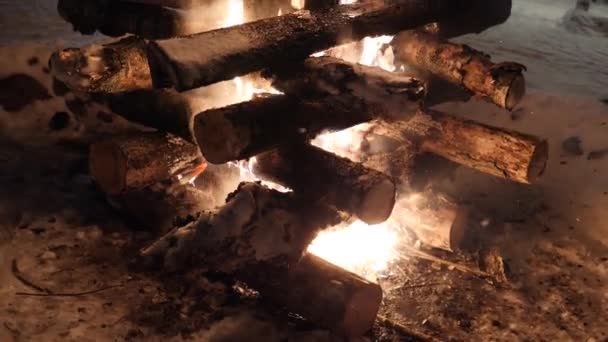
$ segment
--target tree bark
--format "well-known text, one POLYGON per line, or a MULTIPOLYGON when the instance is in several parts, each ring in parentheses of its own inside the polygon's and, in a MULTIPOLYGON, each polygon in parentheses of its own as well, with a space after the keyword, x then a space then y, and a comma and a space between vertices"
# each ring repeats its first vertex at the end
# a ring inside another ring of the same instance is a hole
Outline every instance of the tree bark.
POLYGON ((176 135, 183 139, 193 143, 194 138, 191 132, 191 126, 193 114, 193 110, 189 101, 183 94, 170 90, 141 90, 127 93, 113 94, 106 94, 102 97, 112 111, 130 121, 176 135))
POLYGON ((164 234, 176 227, 180 227, 196 220, 202 211, 213 209, 217 204, 210 191, 203 191, 189 184, 185 184, 175 181, 167 185, 158 183, 148 187, 115 195, 107 195, 108 200, 113 207, 137 224, 161 234, 164 234))
POLYGON ((175 176, 180 172, 201 164, 202 160, 197 146, 175 136, 163 133, 140 133, 131 135, 114 137, 94 144, 90 148, 89 164, 91 175, 102 190, 108 194, 118 194, 137 189, 141 189, 160 181, 169 179, 175 176))
POLYGON ((155 87, 174 87, 180 91, 199 87, 263 69, 274 64, 284 64, 305 59, 312 53, 326 49, 337 44, 383 34, 392 34, 402 30, 414 28, 443 18, 467 6, 466 1, 444 0, 431 1, 417 0, 401 0, 396 3, 388 4, 369 3, 340 6, 328 11, 318 12, 299 11, 279 17, 275 17, 240 25, 175 39, 156 41, 149 44, 148 55, 155 87))
POLYGON ((307 144, 298 145, 271 151, 257 156, 253 168, 254 174, 264 179, 286 186, 293 190, 299 195, 314 201, 320 200, 334 206, 340 210, 353 214, 363 221, 369 224, 375 224, 383 222, 389 218, 395 204, 396 188, 392 180, 383 173, 373 170, 324 150, 307 144))
POLYGON ((474 94, 485 98, 499 106, 511 111, 521 100, 525 93, 525 82, 522 72, 526 66, 510 62, 494 64, 489 56, 465 45, 451 43, 432 34, 417 30, 401 32, 392 42, 395 58, 402 62, 437 76, 467 89, 474 94))
POLYGON ((147 89, 152 88, 152 81, 146 55, 145 42, 135 37, 129 37, 118 41, 101 45, 93 45, 87 48, 80 49, 72 48, 53 53, 49 62, 53 76, 72 89, 89 93, 120 93, 140 89, 147 89))
POLYGON ((492 175, 518 182, 529 184, 538 179, 544 172, 548 156, 548 146, 546 141, 537 137, 485 125, 472 121, 433 111, 428 113, 420 112, 407 123, 397 122, 381 124, 383 129, 377 129, 376 133, 392 137, 396 139, 407 139, 419 143, 421 150, 438 155, 457 163, 492 175))
POLYGON ((353 110, 363 110, 373 117, 401 120, 407 119, 421 106, 426 94, 423 82, 401 74, 389 72, 377 67, 370 67, 359 64, 351 63, 332 57, 314 57, 306 59, 303 63, 280 69, 270 70, 263 75, 270 78, 274 87, 289 95, 303 98, 318 97, 332 95, 348 97, 348 102, 353 103, 353 110))
POLYGON ((369 120, 368 112, 359 110, 341 96, 337 96, 301 101, 293 97, 282 95, 277 95, 269 97, 259 98, 221 108, 209 110, 194 117, 193 131, 199 146, 206 160, 216 164, 248 158, 281 145, 310 139, 323 131, 340 130, 369 120))
POLYGON ((232 274, 240 270, 257 267, 262 264, 277 267, 287 267, 301 258, 306 248, 321 229, 338 224, 343 219, 335 210, 323 204, 306 202, 292 193, 283 193, 269 189, 257 183, 241 183, 236 191, 229 195, 225 205, 213 211, 202 213, 197 221, 186 226, 172 231, 141 252, 145 260, 156 265, 161 265, 167 270, 175 270, 204 265, 216 271, 232 274))
POLYGON ((62 18, 73 25, 75 31, 85 34, 92 34, 96 31, 108 36, 117 37, 130 33, 148 39, 163 39, 197 33, 218 28, 224 26, 222 16, 229 1, 223 0, 195 1, 172 0, 166 4, 159 1, 126 1, 104 0, 58 0, 58 11, 62 18), (188 11, 182 9, 197 5, 198 8, 188 11))

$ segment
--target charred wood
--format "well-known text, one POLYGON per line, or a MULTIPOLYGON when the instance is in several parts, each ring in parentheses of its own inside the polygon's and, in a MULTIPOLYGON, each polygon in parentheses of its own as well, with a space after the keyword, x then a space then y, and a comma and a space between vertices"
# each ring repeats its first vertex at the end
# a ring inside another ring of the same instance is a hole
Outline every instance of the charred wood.
POLYGON ((382 173, 365 167, 360 164, 308 144, 299 144, 290 147, 273 150, 257 156, 253 168, 253 173, 262 178, 285 186, 295 191, 299 195, 314 201, 322 201, 334 206, 340 210, 353 214, 363 221, 369 224, 381 223, 389 218, 395 204, 396 186, 390 178, 382 173))
POLYGON ((451 43, 436 36, 436 35, 414 30, 402 32, 393 40, 392 45, 396 58, 402 62, 458 85, 470 91, 474 94, 485 98, 503 108, 511 110, 520 102, 525 93, 525 82, 522 72, 526 69, 523 65, 511 62, 499 63, 493 63, 488 55, 464 45, 451 43))
POLYGON ((163 133, 138 133, 124 136, 118 136, 93 144, 90 149, 89 164, 91 175, 100 188, 108 194, 119 194, 132 190, 141 189, 160 181, 170 179, 183 171, 198 166, 203 162, 197 146, 175 136, 163 133))

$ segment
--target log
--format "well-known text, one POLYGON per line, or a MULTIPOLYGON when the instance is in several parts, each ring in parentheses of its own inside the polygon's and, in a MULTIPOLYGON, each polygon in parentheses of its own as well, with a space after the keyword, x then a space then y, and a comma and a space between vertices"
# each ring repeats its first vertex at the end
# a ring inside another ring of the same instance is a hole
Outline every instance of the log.
POLYGON ((385 119, 405 120, 421 106, 426 94, 423 82, 411 77, 396 73, 389 72, 377 67, 371 67, 349 62, 333 57, 315 57, 306 59, 303 63, 267 71, 263 75, 271 80, 273 87, 289 95, 305 98, 333 95, 347 97, 349 102, 353 103, 354 109, 367 112, 372 117, 381 117, 385 119))
POLYGON ((140 252, 145 261, 154 265, 162 265, 165 270, 172 271, 192 267, 208 267, 216 271, 232 274, 238 271, 256 267, 262 264, 279 268, 288 266, 298 261, 319 230, 338 224, 343 219, 336 210, 324 204, 307 202, 292 193, 282 193, 265 187, 257 183, 241 183, 235 192, 229 195, 224 206, 213 211, 203 212, 197 221, 181 228, 172 231, 140 252))
POLYGON ((93 144, 90 149, 89 166, 92 177, 102 190, 108 194, 118 194, 137 189, 141 189, 160 181, 169 179, 186 170, 198 166, 203 162, 197 146, 175 136, 163 133, 138 133, 124 136, 118 136, 93 144))
POLYGON ((396 186, 390 178, 382 173, 365 167, 360 164, 308 144, 300 144, 271 151, 258 155, 253 166, 253 173, 259 177, 285 186, 293 190, 301 196, 314 201, 321 200, 341 210, 355 215, 363 221, 369 224, 375 224, 383 222, 389 218, 395 204, 396 186))
POLYGON ((522 183, 529 184, 537 180, 544 172, 548 157, 548 145, 546 140, 533 136, 490 126, 434 111, 420 112, 407 123, 397 122, 380 124, 383 129, 377 129, 376 133, 392 137, 396 139, 415 141, 419 144, 421 150, 435 154, 462 165, 499 177, 522 183))
POLYGON ((70 48, 53 53, 50 58, 49 63, 53 76, 70 88, 89 93, 120 93, 140 89, 148 89, 152 87, 152 80, 150 74, 150 69, 148 65, 144 41, 135 37, 129 37, 118 41, 100 45, 93 45, 83 49, 70 48))
MULTIPOLYGON (((382 290, 378 284, 370 282, 357 275, 332 264, 312 254, 308 254, 289 271, 288 285, 289 284, 287 308, 301 314, 308 319, 330 329, 341 336, 350 337, 358 337, 370 330, 376 318, 382 299, 382 290)), ((276 291, 272 293, 281 293, 276 291)))
POLYGON ((210 190, 202 191, 191 185, 174 181, 167 184, 158 183, 148 187, 114 195, 107 195, 108 202, 122 214, 138 225, 162 235, 175 228, 183 226, 198 219, 201 212, 214 208, 217 204, 210 190))
POLYGON ((195 1, 171 0, 165 5, 159 5, 159 1, 126 1, 104 0, 59 0, 57 9, 62 18, 73 25, 74 30, 84 34, 92 34, 96 31, 108 36, 117 37, 130 33, 148 39, 160 39, 186 35, 219 28, 224 24, 222 19, 223 9, 228 5, 228 1, 223 0, 205 1, 204 5, 192 11, 187 11, 179 8, 187 8, 194 5, 203 5, 202 1, 195 1))
POLYGON ((337 44, 383 34, 391 34, 406 29, 411 29, 443 18, 467 6, 466 1, 456 0, 439 0, 435 1, 415 0, 400 0, 386 5, 375 2, 340 6, 328 11, 318 12, 300 11, 285 15, 180 38, 150 42, 148 49, 148 56, 155 87, 174 87, 180 91, 199 87, 263 69, 269 65, 284 64, 302 60, 312 53, 324 50, 337 44))
POLYGON ((187 97, 172 90, 140 90, 126 93, 110 94, 103 94, 102 99, 109 107, 111 111, 123 117, 127 120, 179 136, 181 138, 190 142, 194 142, 194 138, 191 132, 191 127, 193 115, 193 109, 187 97))
POLYGON ((380 117, 389 120, 406 120, 420 107, 426 93, 422 83, 412 78, 361 65, 350 63, 332 57, 308 58, 304 63, 289 69, 278 68, 264 73, 265 77, 271 79, 273 85, 288 95, 267 97, 204 112, 194 118, 193 131, 199 145, 206 159, 213 163, 219 163, 246 158, 286 143, 310 139, 324 131, 339 130, 380 117))
POLYGON ((416 68, 427 71, 436 76, 458 85, 494 103, 500 107, 509 110, 513 110, 515 106, 519 104, 525 93, 525 82, 522 72, 526 69, 523 65, 511 62, 500 63, 496 64, 492 62, 489 56, 466 45, 451 43, 436 36, 422 31, 411 30, 400 33, 391 43, 395 54, 395 58, 416 68))
POLYGON ((469 222, 469 212, 466 207, 460 206, 444 195, 436 192, 431 189, 420 193, 415 193, 405 194, 402 200, 398 201, 392 219, 405 226, 408 230, 414 234, 415 238, 424 244, 431 247, 453 252, 457 250, 462 246, 465 236, 467 226, 469 222))
POLYGON ((324 131, 340 130, 369 120, 367 113, 356 109, 344 98, 337 96, 301 101, 293 97, 282 95, 275 95, 206 111, 194 117, 193 130, 197 142, 206 160, 212 163, 218 164, 236 160, 246 159, 260 153, 281 145, 310 139, 324 131))

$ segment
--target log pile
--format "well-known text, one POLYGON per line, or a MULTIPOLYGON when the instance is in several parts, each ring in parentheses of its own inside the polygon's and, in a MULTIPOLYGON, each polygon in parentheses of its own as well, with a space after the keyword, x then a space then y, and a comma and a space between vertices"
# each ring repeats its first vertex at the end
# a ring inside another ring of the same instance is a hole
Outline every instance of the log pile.
POLYGON ((541 138, 469 121, 427 109, 428 83, 437 78, 508 110, 514 109, 525 94, 524 67, 514 62, 495 63, 484 53, 446 40, 465 31, 477 32, 505 20, 505 2, 454 0, 416 0, 374 1, 340 6, 337 1, 308 1, 304 10, 294 12, 286 1, 264 0, 259 8, 245 1, 246 23, 211 30, 199 24, 200 34, 186 22, 187 10, 204 3, 207 7, 223 1, 168 0, 84 1, 60 0, 59 12, 83 34, 98 30, 108 35, 137 34, 114 42, 58 51, 49 59, 53 75, 74 90, 92 93, 103 98, 114 112, 155 131, 107 138, 92 145, 90 151, 90 173, 113 205, 145 226, 153 226, 165 234, 141 252, 144 261, 170 271, 201 267, 228 274, 260 291, 262 297, 344 337, 357 337, 371 329, 383 295, 380 287, 305 251, 318 232, 352 216, 373 225, 399 216, 422 243, 449 251, 456 250, 465 234, 467 210, 443 195, 429 190, 418 193, 412 185, 419 154, 430 153, 493 176, 528 184, 542 176, 547 159, 547 143, 541 138), (197 113, 182 92, 258 71, 283 94, 274 94, 197 113), (409 65, 411 73, 392 72, 331 57, 310 57, 313 53, 370 36, 397 34, 391 45, 398 61, 409 65), (342 130, 363 123, 371 123, 370 133, 395 141, 398 146, 356 162, 312 145, 311 140, 325 132, 342 130), (256 177, 288 187, 292 192, 275 191, 257 182, 244 182, 222 203, 216 203, 217 194, 203 192, 189 183, 208 166, 218 167, 249 159, 256 177), (474 16, 482 18, 478 25, 470 21, 474 16), (398 201, 398 197, 417 200, 398 201))

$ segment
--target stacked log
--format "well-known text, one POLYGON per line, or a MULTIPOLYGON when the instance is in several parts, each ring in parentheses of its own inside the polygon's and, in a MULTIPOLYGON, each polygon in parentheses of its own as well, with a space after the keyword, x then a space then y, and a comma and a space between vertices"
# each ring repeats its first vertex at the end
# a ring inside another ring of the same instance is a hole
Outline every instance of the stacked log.
MULTIPOLYGON (((525 93, 524 68, 516 63, 493 63, 486 54, 445 40, 466 31, 479 31, 504 19, 510 0, 498 1, 495 6, 481 0, 405 0, 339 5, 337 1, 306 1, 306 10, 293 12, 285 0, 268 0, 258 7, 245 0, 245 19, 253 22, 176 38, 146 41, 194 33, 184 9, 203 4, 198 0, 90 0, 84 1, 60 0, 59 13, 84 34, 98 30, 109 35, 138 34, 115 42, 59 51, 50 58, 53 75, 74 90, 98 94, 113 110, 127 119, 158 130, 111 138, 91 146, 90 167, 92 176, 113 205, 145 226, 155 226, 165 235, 140 252, 145 261, 169 271, 203 267, 231 275, 260 291, 261 296, 347 338, 360 336, 371 328, 383 297, 380 287, 304 251, 320 230, 339 223, 351 215, 371 225, 393 218, 407 225, 418 240, 429 246, 450 251, 458 249, 466 227, 467 209, 431 189, 416 195, 411 186, 418 154, 429 152, 488 174, 523 183, 533 183, 543 172, 547 157, 547 143, 540 138, 485 125, 426 109, 427 82, 432 76, 512 111, 525 93), (252 100, 196 113, 182 92, 240 76, 257 70, 284 94, 257 97, 252 100), (314 53, 345 42, 402 31, 392 43, 396 58, 414 68, 422 81, 408 75, 350 63, 331 57, 309 57, 314 53), (310 141, 320 134, 374 121, 374 132, 391 138, 399 145, 395 150, 356 162, 311 145, 310 141), (217 165, 251 158, 252 171, 262 179, 286 186, 294 192, 283 193, 255 183, 241 183, 221 207, 216 207, 218 197, 188 184, 209 162, 217 165), (472 16, 487 18, 473 22, 472 16), (397 202, 398 212, 391 216, 397 202)), ((199 22, 196 29, 205 29, 206 22, 199 22)))

